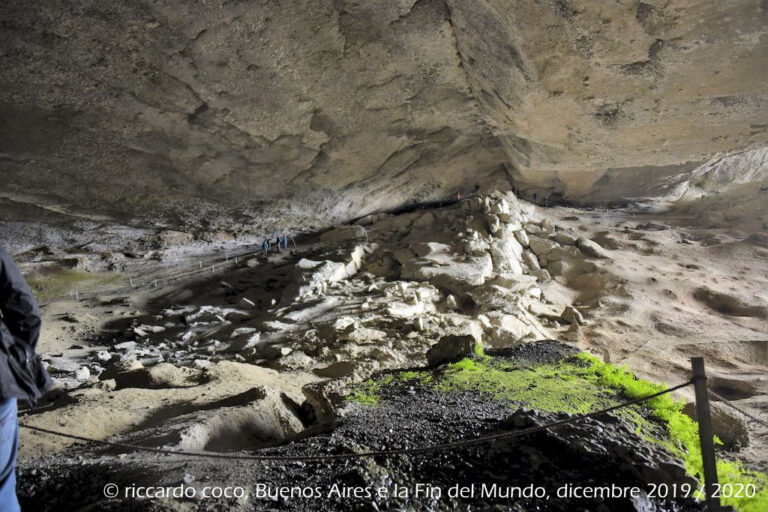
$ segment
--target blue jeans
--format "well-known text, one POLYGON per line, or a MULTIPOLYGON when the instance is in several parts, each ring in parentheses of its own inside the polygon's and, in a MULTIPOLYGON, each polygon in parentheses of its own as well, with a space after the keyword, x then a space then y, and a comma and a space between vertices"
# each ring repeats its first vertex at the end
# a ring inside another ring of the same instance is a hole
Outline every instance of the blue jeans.
POLYGON ((0 510, 4 512, 20 512, 20 508, 16 494, 16 482, 15 467, 18 448, 18 432, 17 401, 15 397, 0 403, 0 510))

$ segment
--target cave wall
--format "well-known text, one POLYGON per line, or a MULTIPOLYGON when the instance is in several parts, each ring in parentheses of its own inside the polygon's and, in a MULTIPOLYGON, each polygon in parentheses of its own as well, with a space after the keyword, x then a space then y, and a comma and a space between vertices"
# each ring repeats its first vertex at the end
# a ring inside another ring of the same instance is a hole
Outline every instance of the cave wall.
POLYGON ((695 0, 599 1, 553 0, 311 0, 190 2, 134 0, 107 2, 92 0, 32 2, 9 0, 0 11, 0 170, 3 197, 75 212, 101 213, 116 218, 172 222, 184 215, 204 218, 220 211, 238 211, 299 226, 317 226, 415 200, 435 198, 475 187, 518 186, 568 196, 570 181, 585 191, 609 169, 689 167, 714 155, 768 145, 768 3, 762 0, 707 1, 695 0))
POLYGON ((632 187, 652 187, 673 172, 688 172, 713 155, 765 146, 768 134, 768 2, 751 0, 722 2, 694 0, 602 1, 479 0, 475 2, 449 0, 464 65, 490 127, 505 147, 518 186, 590 201, 591 185, 608 172, 626 171, 633 174, 624 195, 636 194, 632 187))

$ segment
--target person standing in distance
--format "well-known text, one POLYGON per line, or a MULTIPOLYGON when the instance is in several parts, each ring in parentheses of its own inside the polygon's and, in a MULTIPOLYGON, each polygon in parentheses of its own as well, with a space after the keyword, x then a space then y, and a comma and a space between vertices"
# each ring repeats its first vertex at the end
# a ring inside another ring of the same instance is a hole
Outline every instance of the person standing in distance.
POLYGON ((0 247, 0 511, 17 512, 20 508, 16 494, 16 482, 15 467, 18 448, 18 431, 17 400, 25 400, 32 406, 52 386, 52 381, 35 351, 41 330, 41 317, 39 307, 26 282, 13 260, 4 248, 0 247))

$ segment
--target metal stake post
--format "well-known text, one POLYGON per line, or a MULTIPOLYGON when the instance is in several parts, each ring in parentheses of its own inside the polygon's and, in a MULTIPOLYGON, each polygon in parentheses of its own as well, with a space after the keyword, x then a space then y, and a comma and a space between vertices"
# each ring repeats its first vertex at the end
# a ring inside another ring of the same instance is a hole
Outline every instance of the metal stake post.
POLYGON ((718 482, 714 449, 713 433, 707 389, 707 378, 705 372, 704 359, 700 357, 691 358, 698 424, 704 476, 706 503, 709 511, 715 512, 720 510, 720 500, 717 494, 718 482))

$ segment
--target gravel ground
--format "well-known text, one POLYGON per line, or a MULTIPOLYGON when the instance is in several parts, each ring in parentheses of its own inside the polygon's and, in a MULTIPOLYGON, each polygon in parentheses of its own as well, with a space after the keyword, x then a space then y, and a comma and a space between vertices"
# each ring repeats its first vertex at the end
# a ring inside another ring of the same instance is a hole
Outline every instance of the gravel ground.
MULTIPOLYGON (((667 503, 644 495, 634 499, 569 499, 556 496, 562 486, 636 486, 649 492, 651 483, 682 484, 688 482, 681 463, 664 450, 635 436, 633 425, 610 414, 599 420, 592 420, 511 440, 417 455, 325 462, 266 462, 195 459, 139 453, 126 455, 80 446, 53 460, 25 462, 19 472, 19 495, 26 510, 279 510, 302 511, 355 510, 469 510, 668 511, 701 510, 700 506, 688 498, 667 503), (137 486, 182 486, 196 489, 196 499, 141 499, 129 495, 137 486), (242 486, 248 498, 198 499, 206 486, 242 486), (509 487, 546 493, 548 497, 506 497, 509 487), (105 499, 103 490, 107 483, 117 483, 121 498, 105 499), (457 487, 474 491, 474 497, 452 496, 450 490, 457 487)), ((391 449, 421 446, 551 422, 566 416, 518 409, 477 392, 438 392, 412 382, 394 382, 382 389, 378 408, 351 403, 341 406, 336 425, 285 445, 264 450, 268 454, 346 453, 367 449, 391 449)), ((519 362, 538 363, 555 360, 571 351, 554 344, 537 342, 498 356, 519 362)))

